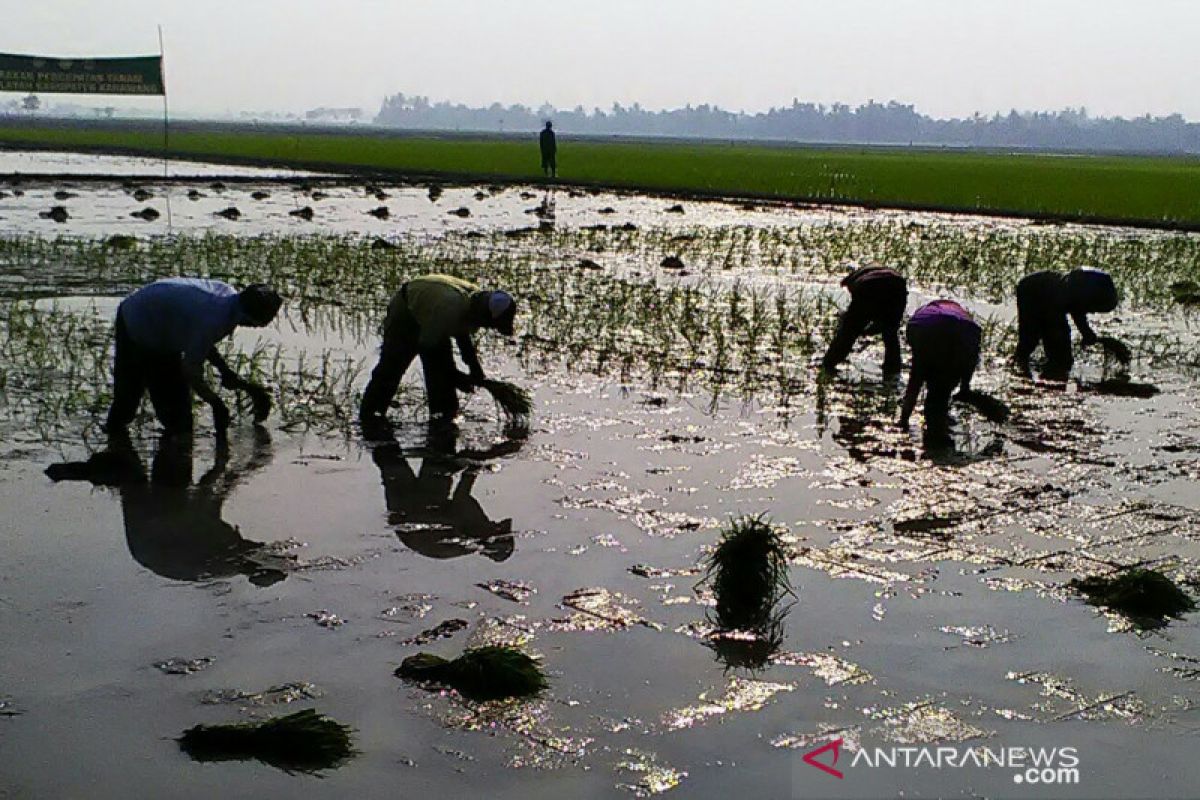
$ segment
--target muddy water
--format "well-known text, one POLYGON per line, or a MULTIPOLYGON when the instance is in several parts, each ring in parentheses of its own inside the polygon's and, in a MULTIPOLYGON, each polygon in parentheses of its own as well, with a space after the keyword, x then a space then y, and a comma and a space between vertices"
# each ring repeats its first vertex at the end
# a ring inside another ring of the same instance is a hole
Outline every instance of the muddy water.
MULTIPOLYGON (((414 404, 398 410, 395 439, 372 442, 238 428, 224 454, 203 431, 189 455, 164 448, 147 425, 134 443, 145 469, 191 463, 191 486, 52 484, 41 471, 105 446, 47 435, 11 437, 0 461, 0 635, 0 785, 16 796, 280 795, 384 797, 398 791, 545 797, 674 794, 681 796, 895 796, 1149 797, 1194 795, 1199 643, 1195 615, 1145 634, 1069 595, 1066 580, 1117 565, 1151 563, 1189 581, 1200 577, 1197 418, 1193 381, 1181 374, 1156 376, 1162 394, 1150 401, 1101 396, 1074 385, 1057 395, 988 369, 980 381, 1014 403, 1014 423, 999 429, 960 409, 956 456, 929 461, 915 436, 892 427, 900 388, 881 382, 872 345, 836 380, 806 387, 789 407, 687 387, 672 392, 577 372, 564 363, 521 363, 503 346, 488 350, 488 371, 533 389, 537 411, 528 434, 513 436, 485 396, 472 397, 455 437, 429 437, 414 404), (757 669, 728 668, 714 650, 699 566, 729 516, 767 512, 785 530, 794 597, 776 651, 757 669), (173 741, 185 728, 310 707, 356 728, 357 759, 317 780, 253 763, 192 764, 173 741), (402 683, 391 672, 405 657, 422 649, 447 656, 482 643, 517 643, 543 659, 553 687, 541 701, 478 706, 402 683), (861 748, 921 746, 1075 747, 1081 783, 1048 788, 1014 783, 1014 769, 891 769, 847 765, 861 748), (801 761, 802 754, 841 737, 841 781, 801 761), (419 645, 412 640, 454 619, 447 636, 419 645)), ((307 329, 279 324, 263 335, 292 349, 332 348, 369 362, 372 344, 338 336, 335 324, 307 329)), ((63 305, 66 313, 110 315, 113 299, 63 305)), ((1100 364, 1084 359, 1080 380, 1099 381, 1100 364)), ((427 210, 429 232, 444 222, 427 210)))

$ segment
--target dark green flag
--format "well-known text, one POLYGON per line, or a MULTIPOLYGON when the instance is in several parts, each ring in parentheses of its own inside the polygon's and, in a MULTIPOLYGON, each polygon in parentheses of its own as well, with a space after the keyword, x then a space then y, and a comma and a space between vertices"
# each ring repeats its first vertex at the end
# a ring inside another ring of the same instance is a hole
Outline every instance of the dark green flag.
POLYGON ((162 56, 111 58, 87 58, 73 59, 7 54, 0 54, 0 91, 14 92, 131 95, 161 95, 165 93, 162 71, 162 56))

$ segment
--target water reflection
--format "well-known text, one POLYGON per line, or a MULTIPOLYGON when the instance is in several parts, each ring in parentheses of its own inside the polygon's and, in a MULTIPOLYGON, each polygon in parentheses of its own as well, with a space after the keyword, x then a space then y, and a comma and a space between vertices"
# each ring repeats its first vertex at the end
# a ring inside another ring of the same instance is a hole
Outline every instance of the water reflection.
POLYGON ((54 464, 45 471, 53 480, 86 480, 98 485, 115 486, 120 497, 129 552, 138 563, 169 580, 200 581, 244 575, 256 586, 268 586, 286 578, 287 561, 272 553, 269 545, 244 538, 238 528, 222 519, 224 504, 238 485, 270 463, 272 455, 269 433, 258 427, 249 442, 236 437, 233 442, 217 442, 213 466, 193 485, 193 439, 188 436, 163 437, 159 441, 148 476, 140 455, 126 436, 111 437, 106 448, 92 455, 87 461, 54 464))
POLYGON ((486 449, 458 449, 458 427, 441 423, 429 426, 425 447, 405 449, 391 435, 374 447, 372 456, 381 473, 390 525, 395 526, 398 538, 409 548, 429 558, 447 559, 478 552, 495 561, 505 561, 515 549, 511 518, 493 522, 472 494, 481 468, 486 461, 515 453, 524 445, 523 437, 509 438, 486 449), (415 472, 409 459, 420 459, 420 466, 415 472))

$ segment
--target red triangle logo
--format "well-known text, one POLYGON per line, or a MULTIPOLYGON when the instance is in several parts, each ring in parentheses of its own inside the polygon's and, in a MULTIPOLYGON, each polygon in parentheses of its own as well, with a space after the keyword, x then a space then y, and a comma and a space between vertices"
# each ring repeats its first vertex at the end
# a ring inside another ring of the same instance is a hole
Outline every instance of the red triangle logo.
POLYGON ((818 748, 807 753, 803 757, 803 761, 839 779, 844 779, 844 773, 834 768, 838 760, 843 739, 839 737, 818 748), (832 764, 827 764, 817 760, 817 757, 831 750, 833 754, 832 764))

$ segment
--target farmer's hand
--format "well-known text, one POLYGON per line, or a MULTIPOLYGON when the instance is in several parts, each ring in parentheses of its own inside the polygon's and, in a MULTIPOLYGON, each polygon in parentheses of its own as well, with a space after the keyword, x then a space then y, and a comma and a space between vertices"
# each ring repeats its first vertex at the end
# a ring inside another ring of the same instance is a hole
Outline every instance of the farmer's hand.
POLYGON ((1122 342, 1114 337, 1109 336, 1099 337, 1098 342, 1104 349, 1107 353, 1111 355, 1123 364, 1128 364, 1131 360, 1132 355, 1130 349, 1122 342))
POLYGON ((272 401, 270 395, 264 387, 253 384, 248 384, 245 388, 246 393, 250 396, 253 408, 253 418, 255 423, 261 423, 265 421, 269 415, 272 407, 272 401))
POLYGON ((463 372, 457 372, 456 377, 456 387, 461 391, 468 393, 473 393, 478 384, 477 379, 473 376, 463 372))
POLYGON ((230 411, 224 402, 217 400, 211 403, 214 427, 218 434, 222 434, 228 429, 230 421, 230 411))

